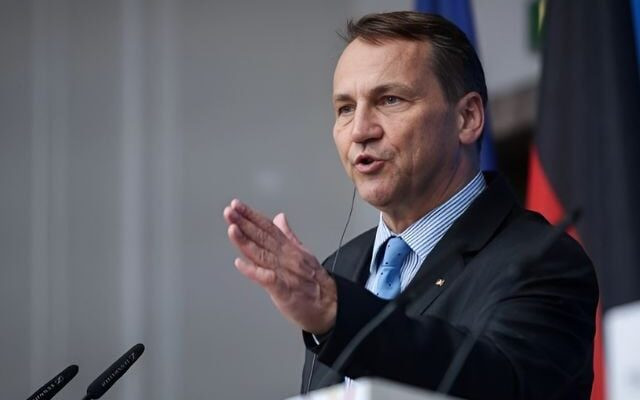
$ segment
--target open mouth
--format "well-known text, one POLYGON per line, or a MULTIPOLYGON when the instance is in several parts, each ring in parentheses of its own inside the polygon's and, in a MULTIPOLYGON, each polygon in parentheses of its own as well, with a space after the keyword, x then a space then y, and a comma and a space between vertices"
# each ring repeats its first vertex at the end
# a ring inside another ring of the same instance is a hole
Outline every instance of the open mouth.
POLYGON ((372 157, 366 156, 362 156, 358 161, 359 164, 368 165, 369 165, 375 161, 372 157))
POLYGON ((355 164, 366 165, 364 166, 369 165, 379 160, 377 160, 377 159, 372 156, 366 154, 362 154, 356 157, 355 164))
POLYGON ((355 169, 362 173, 369 174, 376 173, 383 167, 384 161, 371 156, 365 154, 361 154, 356 158, 355 163, 355 169))

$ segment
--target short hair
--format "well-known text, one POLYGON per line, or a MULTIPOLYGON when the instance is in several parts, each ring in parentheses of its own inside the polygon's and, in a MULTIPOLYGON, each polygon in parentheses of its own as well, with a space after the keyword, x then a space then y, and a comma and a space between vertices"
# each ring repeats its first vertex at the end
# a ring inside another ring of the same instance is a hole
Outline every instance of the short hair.
POLYGON ((365 15, 356 22, 349 20, 347 24, 347 31, 343 38, 348 44, 357 39, 374 44, 381 44, 387 40, 400 39, 412 41, 427 41, 433 46, 432 57, 434 72, 447 101, 453 104, 469 92, 478 92, 486 109, 488 99, 484 71, 474 48, 463 31, 451 22, 439 15, 408 11, 393 12, 365 15))

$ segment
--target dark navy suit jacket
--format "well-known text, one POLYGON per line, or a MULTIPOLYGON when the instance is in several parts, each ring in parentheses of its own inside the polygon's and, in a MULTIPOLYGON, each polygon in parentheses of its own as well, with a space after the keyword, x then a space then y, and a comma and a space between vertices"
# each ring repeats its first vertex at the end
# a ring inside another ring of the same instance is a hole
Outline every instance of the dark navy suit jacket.
MULTIPOLYGON (((593 266, 579 244, 564 234, 534 265, 523 266, 522 259, 537 249, 553 228, 540 215, 524 210, 517 202, 504 179, 499 176, 485 175, 489 186, 454 224, 430 254, 406 290, 422 281, 433 282, 417 301, 404 311, 396 312, 363 342, 342 371, 333 371, 330 367, 348 342, 386 303, 363 288, 369 272, 375 229, 365 232, 342 247, 334 272, 338 293, 337 321, 334 327, 318 346, 309 333, 302 333, 307 347, 302 377, 302 392, 343 381, 344 377, 378 376, 433 390, 437 387, 461 342, 489 317, 488 322, 455 382, 450 394, 469 399, 589 399, 593 378, 592 361, 598 288, 593 266), (436 285, 437 280, 444 280, 444 284, 436 285)), ((335 253, 322 264, 328 269, 332 264, 335 253)))

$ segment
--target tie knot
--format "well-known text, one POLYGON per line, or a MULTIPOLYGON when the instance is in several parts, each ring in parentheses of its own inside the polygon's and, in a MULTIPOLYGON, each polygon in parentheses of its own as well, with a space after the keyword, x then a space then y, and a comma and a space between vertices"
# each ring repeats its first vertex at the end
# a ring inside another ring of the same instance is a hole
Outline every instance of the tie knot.
POLYGON ((376 275, 376 282, 373 288, 372 292, 377 296, 384 299, 392 299, 397 296, 401 289, 401 268, 404 261, 411 249, 401 237, 392 237, 385 243, 383 259, 378 267, 376 275))
POLYGON ((404 261, 404 260, 411 250, 405 241, 400 237, 394 236, 389 239, 385 247, 384 252, 383 259, 380 266, 386 266, 391 267, 400 268, 404 261))

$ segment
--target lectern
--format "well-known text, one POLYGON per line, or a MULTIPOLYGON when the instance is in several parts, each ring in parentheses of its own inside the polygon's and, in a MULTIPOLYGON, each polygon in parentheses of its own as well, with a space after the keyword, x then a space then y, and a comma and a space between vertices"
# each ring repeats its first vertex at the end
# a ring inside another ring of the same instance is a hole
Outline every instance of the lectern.
POLYGON ((363 378, 348 387, 344 384, 335 385, 330 387, 314 391, 306 395, 291 397, 285 400, 461 400, 461 399, 448 396, 442 394, 423 390, 413 387, 381 379, 373 378, 363 378))

